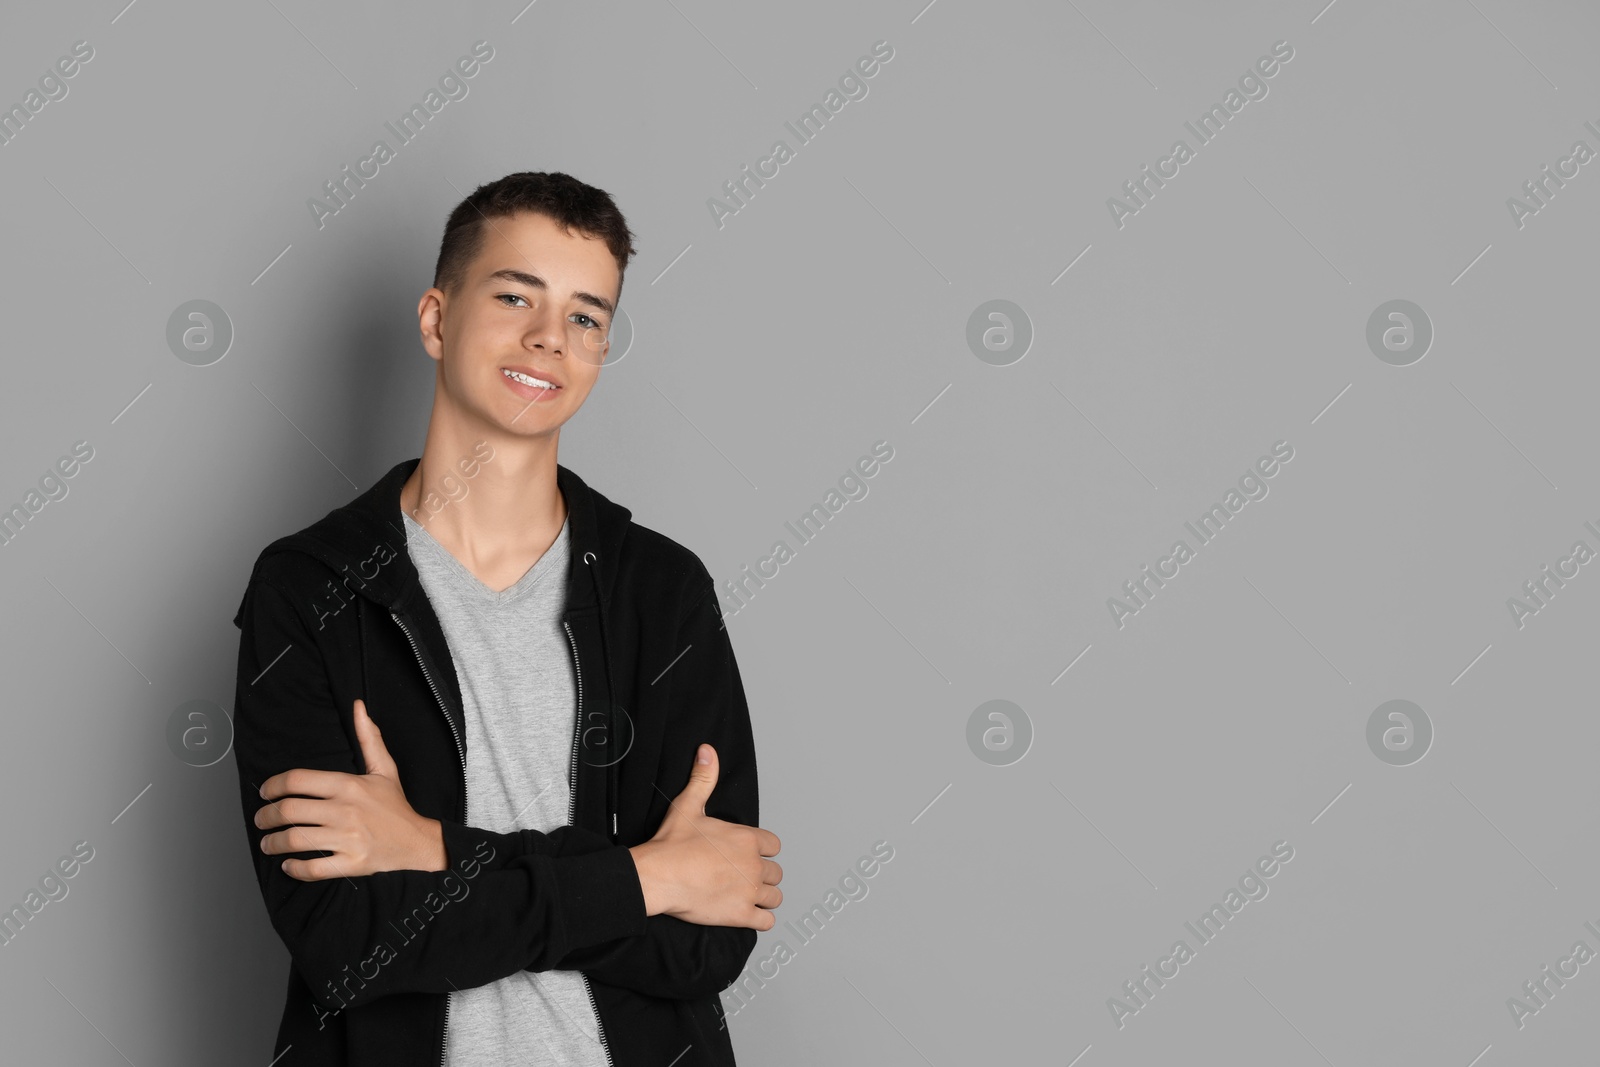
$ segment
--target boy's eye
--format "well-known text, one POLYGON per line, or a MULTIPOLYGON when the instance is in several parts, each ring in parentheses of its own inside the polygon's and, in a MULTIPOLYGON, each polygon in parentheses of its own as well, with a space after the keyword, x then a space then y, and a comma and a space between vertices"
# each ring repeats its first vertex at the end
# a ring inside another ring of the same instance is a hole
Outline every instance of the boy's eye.
MULTIPOLYGON (((574 318, 579 320, 584 329, 598 328, 605 329, 604 324, 584 313, 575 313, 574 318)), ((521 301, 521 304, 505 304, 502 306, 519 307, 531 307, 527 300, 519 294, 508 293, 496 294, 496 298, 505 301, 521 301)))

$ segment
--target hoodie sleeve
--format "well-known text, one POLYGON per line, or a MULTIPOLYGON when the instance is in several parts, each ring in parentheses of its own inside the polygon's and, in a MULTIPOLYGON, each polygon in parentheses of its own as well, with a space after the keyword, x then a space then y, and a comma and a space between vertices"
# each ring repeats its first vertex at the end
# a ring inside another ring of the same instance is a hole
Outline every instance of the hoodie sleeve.
MULTIPOLYGON (((359 756, 343 724, 322 651, 294 597, 260 575, 259 563, 235 620, 241 631, 234 716, 236 758, 245 826, 255 872, 273 926, 316 998, 329 1008, 350 1007, 396 992, 445 992, 482 985, 528 968, 544 970, 579 949, 641 934, 647 929, 644 898, 630 853, 599 836, 576 828, 500 834, 445 821, 447 871, 398 871, 306 882, 289 877, 279 866, 283 857, 261 853, 259 843, 268 832, 254 826, 260 784, 273 775, 298 766, 360 774, 359 756)), ((294 856, 313 859, 322 852, 301 852, 294 856)))
MULTIPOLYGON (((759 826, 756 759, 750 715, 738 668, 709 573, 699 564, 690 600, 678 625, 674 649, 686 649, 659 684, 667 684, 670 715, 665 731, 657 796, 676 797, 688 783, 696 748, 702 742, 711 744, 719 756, 719 779, 704 810, 712 817, 751 826, 759 826)), ((738 978, 756 944, 757 930, 739 927, 704 926, 662 914, 647 917, 644 933, 603 944, 574 947, 550 966, 583 971, 594 979, 657 997, 688 999, 721 992, 738 978)))

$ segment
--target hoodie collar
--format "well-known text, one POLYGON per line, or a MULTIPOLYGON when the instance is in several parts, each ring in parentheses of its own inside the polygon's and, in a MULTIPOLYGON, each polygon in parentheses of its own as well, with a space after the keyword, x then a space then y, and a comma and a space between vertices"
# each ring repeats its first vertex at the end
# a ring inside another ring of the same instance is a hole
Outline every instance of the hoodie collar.
MULTIPOLYGON (((348 586, 389 611, 400 609, 415 595, 420 595, 420 580, 409 553, 399 498, 401 487, 420 462, 420 457, 397 462, 375 485, 303 530, 273 542, 263 551, 263 557, 277 551, 299 551, 317 557, 346 579, 348 586)), ((608 605, 616 577, 615 564, 632 512, 594 490, 569 468, 557 463, 557 482, 567 504, 571 558, 567 576, 567 610, 595 604, 596 592, 608 605), (592 569, 595 582, 583 579, 581 571, 592 569)))

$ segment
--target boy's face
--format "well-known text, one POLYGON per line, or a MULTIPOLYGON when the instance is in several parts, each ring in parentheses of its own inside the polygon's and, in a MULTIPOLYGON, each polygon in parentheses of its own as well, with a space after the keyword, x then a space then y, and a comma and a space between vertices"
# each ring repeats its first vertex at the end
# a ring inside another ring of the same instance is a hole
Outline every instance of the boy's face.
POLYGON ((439 386, 460 409, 514 434, 554 434, 583 404, 599 373, 609 346, 607 338, 620 287, 618 264, 602 240, 567 232, 547 216, 522 211, 513 217, 486 220, 481 250, 454 294, 430 287, 418 305, 424 348, 439 365, 439 386), (550 391, 508 377, 508 368, 558 386, 550 391))

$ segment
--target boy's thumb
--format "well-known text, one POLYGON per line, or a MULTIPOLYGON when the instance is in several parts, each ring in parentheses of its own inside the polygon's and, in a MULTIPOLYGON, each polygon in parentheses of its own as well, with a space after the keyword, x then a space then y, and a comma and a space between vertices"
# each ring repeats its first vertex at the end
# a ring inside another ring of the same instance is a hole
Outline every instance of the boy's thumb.
POLYGON ((371 720, 363 700, 357 699, 354 703, 354 718, 356 731, 367 774, 375 773, 397 778, 397 768, 384 743, 379 728, 371 720))
POLYGON ((701 744, 697 750, 695 762, 691 769, 690 780, 684 792, 690 792, 701 808, 708 799, 717 781, 719 763, 714 748, 707 744, 701 744))

